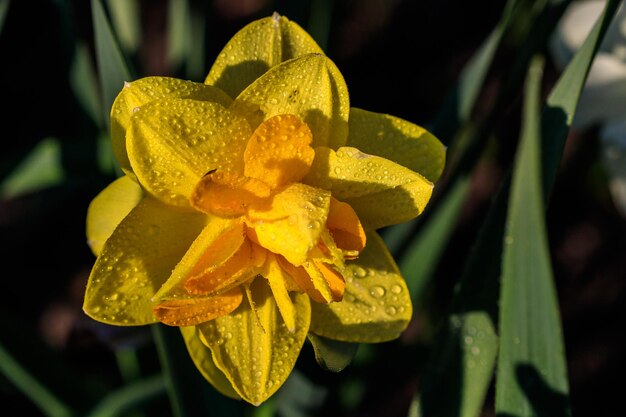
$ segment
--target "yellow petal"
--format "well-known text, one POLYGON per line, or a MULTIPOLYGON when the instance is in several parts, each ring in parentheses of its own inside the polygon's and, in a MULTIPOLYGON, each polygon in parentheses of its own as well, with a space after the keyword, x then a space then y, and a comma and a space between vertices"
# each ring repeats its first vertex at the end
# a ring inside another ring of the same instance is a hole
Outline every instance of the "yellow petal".
POLYGON ((323 296, 326 302, 337 301, 341 301, 344 293, 345 285, 343 277, 335 269, 323 262, 317 261, 313 261, 304 265, 304 268, 310 276, 315 287, 323 296))
POLYGON ((349 252, 358 252, 362 251, 366 243, 366 236, 364 230, 356 213, 349 204, 344 203, 334 198, 331 198, 329 213, 326 225, 332 236, 333 240, 337 247, 349 252))
POLYGON ((270 208, 264 211, 253 209, 249 210, 246 222, 249 227, 254 228, 257 240, 261 246, 275 253, 282 255, 290 262, 295 265, 302 265, 306 260, 309 252, 317 243, 321 232, 325 229, 325 225, 330 203, 330 192, 298 183, 295 183, 288 186, 273 197, 270 208))
POLYGON ((189 279, 185 282, 184 287, 190 294, 209 294, 223 291, 227 289, 240 284, 254 277, 261 272, 261 267, 265 259, 265 251, 255 251, 253 247, 255 245, 246 239, 235 253, 219 266, 207 268, 196 275, 192 274, 189 279), (257 256, 260 254, 264 256, 257 256))
POLYGON ((188 98, 196 100, 214 102, 218 103, 225 107, 229 107, 231 100, 227 94, 217 88, 199 83, 172 78, 155 76, 143 78, 129 83, 125 83, 121 91, 118 95, 111 109, 111 133, 113 152, 123 170, 130 175, 132 171, 126 149, 126 133, 135 108, 139 108, 153 101, 165 98, 188 98))
POLYGON ((248 139, 252 133, 246 121, 218 104, 186 99, 163 99, 143 106, 133 115, 127 135, 128 154, 134 171, 139 181, 146 190, 165 203, 183 207, 189 207, 189 198, 200 178, 210 170, 226 168, 233 172, 243 173, 243 153, 248 139))
POLYGON ((180 329, 187 347, 187 349, 196 367, 204 377, 208 381, 222 394, 234 399, 239 399, 241 398, 234 390, 226 377, 216 366, 213 360, 210 349, 204 345, 200 338, 200 334, 194 325, 189 327, 181 327, 180 329))
POLYGON ((198 326, 212 352, 216 365, 226 376, 236 391, 244 400, 257 405, 269 398, 284 382, 292 370, 308 332, 310 321, 310 304, 307 296, 303 294, 293 294, 293 301, 296 312, 295 332, 290 332, 284 323, 266 280, 257 278, 252 284, 251 289, 258 318, 261 322, 262 328, 257 324, 257 320, 249 304, 245 302, 234 312, 198 326))
POLYGON ((193 207, 201 211, 223 217, 235 217, 240 216, 245 213, 251 205, 261 206, 270 195, 271 189, 266 183, 258 179, 242 176, 229 171, 213 171, 208 173, 198 182, 190 199, 193 207))
POLYGON ((128 176, 124 176, 119 178, 110 184, 93 199, 88 208, 86 226, 87 241, 93 253, 97 256, 101 253, 104 244, 122 220, 139 202, 143 198, 143 193, 139 185, 128 176))
POLYGON ((381 238, 374 232, 368 232, 368 244, 357 260, 348 262, 346 266, 346 286, 343 301, 336 303, 325 304, 311 303, 312 313, 311 332, 332 339, 351 342, 374 343, 396 339, 406 327, 411 319, 412 309, 410 298, 405 282, 381 238))
POLYGON ((322 53, 322 51, 308 33, 295 23, 275 13, 274 16, 258 20, 249 24, 239 31, 227 44, 218 56, 204 83, 213 85, 224 91, 234 98, 256 79, 272 67, 284 61, 310 53, 322 53))
POLYGON ((208 216, 208 222, 181 258, 180 262, 176 265, 169 278, 154 295, 154 301, 162 301, 170 299, 190 298, 188 291, 184 288, 184 284, 190 277, 218 267, 228 260, 240 247, 244 240, 244 229, 241 222, 212 216, 208 216))
POLYGON ((320 147, 315 149, 316 155, 311 169, 303 181, 311 186, 330 190, 335 197, 350 205, 356 212, 365 229, 374 229, 407 221, 422 213, 432 194, 433 184, 422 176, 404 167, 386 159, 366 154, 354 148, 344 147, 336 152, 328 148, 320 147))
POLYGON ((274 254, 269 253, 265 263, 262 275, 268 280, 273 295, 282 317, 286 325, 290 332, 294 332, 296 323, 296 311, 287 289, 286 280, 287 280, 283 271, 274 254))
POLYGON ((155 322, 152 312, 153 305, 151 298, 158 288, 167 280, 173 268, 183 256, 206 223, 206 216, 201 214, 185 213, 171 209, 151 197, 146 197, 125 217, 106 242, 92 270, 87 287, 83 309, 92 318, 109 324, 128 325, 141 325, 155 322))
POLYGON ((248 143, 244 153, 245 175, 263 181, 273 189, 290 183, 300 181, 309 170, 314 157, 314 149, 310 146, 312 139, 312 133, 308 126, 297 117, 292 114, 274 116, 263 122, 255 131, 248 143))
POLYGON ((433 135, 425 129, 407 121, 390 115, 375 113, 351 107, 349 119, 349 134, 346 146, 357 148, 363 152, 379 156, 397 163, 411 170, 420 174, 433 183, 437 181, 444 169, 446 147, 433 135))
POLYGON ((153 313, 158 320, 165 324, 173 326, 191 326, 206 322, 230 313, 240 305, 242 300, 242 293, 240 288, 236 287, 224 293, 203 298, 195 298, 171 300, 162 301, 153 308, 153 313))
POLYGON ((230 109, 245 116, 254 130, 265 120, 277 115, 286 114, 293 114, 305 122, 313 132, 313 146, 329 146, 335 148, 346 143, 348 131, 349 97, 343 78, 332 61, 320 54, 310 54, 283 63, 271 69, 248 87, 236 98, 230 109))

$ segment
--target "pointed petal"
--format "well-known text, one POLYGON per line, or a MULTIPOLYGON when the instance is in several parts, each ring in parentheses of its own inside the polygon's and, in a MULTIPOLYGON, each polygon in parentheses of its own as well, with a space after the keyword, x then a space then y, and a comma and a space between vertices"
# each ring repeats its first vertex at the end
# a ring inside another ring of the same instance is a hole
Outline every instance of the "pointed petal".
POLYGON ((285 275, 277 261, 275 255, 270 253, 267 258, 262 275, 268 280, 271 290, 284 322, 290 332, 294 332, 296 323, 296 311, 287 289, 285 275))
POLYGON ((87 241, 93 253, 98 256, 101 252, 105 242, 111 235, 115 229, 128 213, 139 203, 143 196, 143 193, 139 185, 128 176, 124 176, 119 178, 110 184, 93 199, 88 208, 86 226, 87 241))
POLYGON ((310 146, 312 139, 312 133, 308 126, 297 117, 292 114, 274 116, 263 122, 255 131, 248 143, 244 155, 244 174, 248 177, 255 178, 264 182, 272 188, 276 188, 291 183, 300 181, 309 170, 314 158, 314 149, 310 146))
POLYGON ((284 323, 267 281, 263 279, 256 279, 252 284, 251 289, 257 314, 265 332, 260 327, 249 304, 244 302, 235 312, 198 326, 212 352, 216 365, 226 376, 236 391, 244 400, 257 405, 269 398, 284 382, 292 370, 308 332, 310 321, 310 304, 307 296, 303 294, 293 294, 293 300, 296 311, 295 333, 290 332, 284 323))
POLYGON ((347 251, 354 251, 358 252, 362 251, 366 243, 366 236, 363 228, 356 213, 349 204, 339 201, 335 198, 331 198, 329 213, 326 225, 330 232, 334 242, 338 247, 347 251))
POLYGON ((248 139, 252 133, 246 121, 218 104, 186 99, 163 99, 143 106, 133 115, 127 135, 128 154, 134 171, 139 181, 146 190, 165 203, 182 207, 189 207, 189 198, 200 178, 210 170, 226 168, 233 172, 243 172, 243 152, 248 139))
POLYGON ((204 377, 208 381, 222 394, 234 399, 239 399, 241 398, 234 390, 226 377, 216 366, 212 358, 211 350, 200 340, 200 333, 194 325, 189 327, 181 327, 180 329, 187 347, 187 349, 196 367, 204 377))
MULTIPOLYGON (((324 303, 328 302, 316 288, 310 276, 302 266, 296 266, 288 262, 285 258, 277 254, 276 258, 283 271, 291 278, 301 291, 304 291, 310 298, 319 303, 324 303)), ((333 299, 329 295, 328 300, 333 299)))
POLYGON ((185 282, 192 276, 217 268, 229 259, 240 247, 244 240, 244 228, 240 221, 225 219, 209 215, 207 225, 202 229, 172 272, 169 278, 153 296, 153 301, 158 302, 170 299, 192 298, 184 286, 185 282))
POLYGON ((373 232, 368 232, 368 245, 356 261, 348 262, 346 266, 346 287, 342 302, 326 304, 312 303, 312 315, 311 332, 327 338, 350 342, 375 343, 396 339, 409 323, 412 313, 412 306, 406 284, 380 236, 373 232))
POLYGON ((287 260, 295 265, 302 265, 306 260, 310 251, 317 243, 321 232, 325 229, 325 225, 330 203, 330 193, 324 190, 318 189, 299 183, 295 183, 288 186, 273 197, 270 208, 266 210, 251 209, 248 213, 246 222, 249 227, 254 228, 257 240, 261 246, 273 252, 284 256, 287 260))
POLYGON ((240 288, 236 287, 224 293, 204 298, 194 298, 170 300, 162 301, 153 308, 153 313, 158 320, 165 324, 172 326, 191 326, 206 322, 230 313, 240 305, 243 297, 240 288))
POLYGON ((111 134, 113 151, 123 171, 131 176, 132 172, 126 149, 126 132, 129 127, 130 121, 135 109, 154 101, 165 98, 185 98, 218 103, 225 107, 229 107, 231 100, 227 94, 217 88, 199 83, 172 78, 155 76, 143 78, 132 82, 126 83, 114 102, 111 111, 111 134))
POLYGON ((241 29, 227 44, 218 56, 204 83, 213 85, 224 91, 234 98, 249 85, 268 70, 284 61, 310 53, 322 53, 322 51, 312 38, 300 26, 284 17, 274 14, 274 16, 255 21, 241 29))
POLYGON ((446 147, 433 135, 423 128, 407 121, 390 115, 375 113, 351 107, 349 119, 349 134, 346 146, 357 148, 363 152, 381 157, 395 162, 420 174, 433 183, 437 181, 444 169, 446 147))
POLYGON ((152 314, 152 296, 168 277, 176 264, 183 256, 202 229, 207 217, 201 214, 185 213, 173 210, 150 197, 146 197, 125 217, 106 242, 92 270, 87 287, 83 309, 92 318, 109 324, 128 325, 142 325, 157 321, 152 314))
POLYGON ((344 147, 336 152, 328 148, 320 147, 315 149, 316 155, 311 169, 303 181, 309 185, 331 191, 334 197, 350 205, 355 211, 364 227, 370 230, 407 221, 421 214, 432 194, 433 184, 419 174, 386 159, 362 153, 359 149, 344 147))
POLYGON ((277 115, 286 114, 295 115, 306 123, 313 133, 313 146, 329 146, 334 148, 344 145, 347 139, 348 130, 349 98, 345 81, 332 61, 320 54, 310 54, 291 60, 272 68, 243 91, 236 99, 230 109, 246 117, 252 128, 256 129, 263 121, 277 115))

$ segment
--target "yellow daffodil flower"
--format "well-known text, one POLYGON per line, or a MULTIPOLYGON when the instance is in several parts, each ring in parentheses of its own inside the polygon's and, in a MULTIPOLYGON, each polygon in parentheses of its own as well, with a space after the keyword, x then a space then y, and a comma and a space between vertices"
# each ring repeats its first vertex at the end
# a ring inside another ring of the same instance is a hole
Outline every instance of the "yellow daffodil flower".
POLYGON ((443 167, 445 151, 441 143, 424 129, 396 117, 350 108, 346 84, 336 66, 298 25, 277 15, 248 24, 224 47, 203 84, 164 77, 147 77, 124 85, 111 110, 111 133, 114 152, 125 174, 96 196, 88 211, 87 232, 89 243, 97 257, 85 295, 84 310, 91 318, 114 325, 142 325, 159 322, 180 327, 190 354, 199 371, 223 394, 258 405, 272 395, 290 374, 308 333, 340 341, 372 343, 396 339, 411 319, 412 310, 407 287, 376 229, 414 218, 424 210, 443 167))

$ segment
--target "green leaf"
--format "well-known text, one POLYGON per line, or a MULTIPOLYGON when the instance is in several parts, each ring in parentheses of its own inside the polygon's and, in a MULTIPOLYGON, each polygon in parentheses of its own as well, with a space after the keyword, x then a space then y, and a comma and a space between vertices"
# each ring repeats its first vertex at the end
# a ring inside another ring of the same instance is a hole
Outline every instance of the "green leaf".
POLYGON ((307 32, 312 36, 323 51, 328 52, 328 44, 332 20, 333 2, 330 0, 312 0, 310 3, 310 14, 308 22, 307 32))
POLYGON ((578 101, 594 57, 620 4, 620 0, 611 0, 606 3, 605 9, 586 39, 555 85, 547 99, 547 105, 543 108, 541 131, 542 142, 541 161, 542 166, 544 199, 548 199, 556 176, 568 131, 574 115, 578 101))
POLYGON ((69 77, 70 85, 75 96, 85 112, 97 126, 101 128, 105 126, 105 122, 102 117, 103 114, 101 97, 99 95, 99 91, 97 77, 93 67, 88 46, 83 42, 78 42, 75 51, 71 65, 69 77))
POLYGON ((162 375, 155 375, 155 376, 144 378, 128 384, 117 390, 111 392, 94 407, 87 415, 87 417, 113 417, 123 415, 124 412, 130 411, 156 397, 165 394, 165 383, 162 375))
MULTIPOLYGON (((177 68, 182 65, 188 55, 191 46, 190 41, 190 31, 191 27, 190 22, 191 18, 190 7, 188 0, 169 0, 167 28, 168 26, 167 59, 168 64, 173 68, 177 68)), ((194 48, 198 46, 194 44, 194 48)))
POLYGON ((124 50, 133 53, 137 52, 141 37, 141 30, 139 10, 139 4, 137 0, 107 0, 108 7, 110 11, 112 23, 119 38, 119 41, 124 50))
POLYGON ((104 119, 107 125, 109 124, 109 112, 115 98, 123 86, 125 81, 132 81, 131 73, 122 54, 117 41, 114 35, 103 7, 100 0, 91 0, 93 25, 94 29, 95 46, 100 84, 102 92, 104 119))
POLYGON ((21 195, 59 184, 65 179, 65 173, 62 165, 61 144, 56 138, 48 138, 41 141, 4 180, 0 186, 0 198, 5 199, 14 198, 21 195))
POLYGON ((444 104, 434 123, 432 130, 435 135, 447 144, 453 137, 458 128, 468 120, 492 62, 496 51, 501 42, 502 38, 510 23, 518 2, 517 0, 509 0, 506 4, 501 19, 463 69, 454 87, 444 100, 444 104))
POLYGON ((412 406, 410 416, 426 416, 475 417, 479 415, 492 377, 497 353, 498 339, 495 331, 496 325, 496 302, 498 295, 499 262, 488 262, 501 252, 508 189, 506 180, 503 186, 496 195, 471 252, 455 294, 449 315, 442 324, 429 364, 423 378, 423 387, 421 393, 412 406))
POLYGON ((69 417, 73 415, 71 409, 56 397, 44 386, 36 379, 0 345, 0 372, 37 406, 46 417, 69 417))
POLYGON ((518 148, 510 193, 502 268, 500 310, 500 344, 496 386, 496 412, 518 416, 570 416, 568 400, 568 385, 562 333, 547 241, 541 183, 539 102, 543 61, 536 59, 529 70, 526 92, 521 140, 518 148))
POLYGON ((358 350, 359 344, 357 343, 348 343, 329 339, 310 333, 309 332, 308 338, 312 345, 315 353, 316 360, 320 366, 327 370, 334 372, 340 372, 351 363, 358 350))

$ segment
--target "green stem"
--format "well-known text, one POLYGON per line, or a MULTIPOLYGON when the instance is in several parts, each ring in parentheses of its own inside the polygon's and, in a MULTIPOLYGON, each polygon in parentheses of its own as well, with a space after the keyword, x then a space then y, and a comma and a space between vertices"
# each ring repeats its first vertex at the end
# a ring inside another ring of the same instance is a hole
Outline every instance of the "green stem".
POLYGON ((168 342, 167 330, 160 324, 151 326, 154 340, 157 350, 169 399, 172 409, 172 413, 174 417, 187 417, 185 412, 180 390, 175 381, 173 365, 174 362, 170 344, 168 342))
POLYGON ((165 383, 162 375, 156 375, 132 383, 112 392, 103 399, 86 417, 112 417, 121 415, 124 412, 148 400, 164 393, 165 389, 165 383))
POLYGON ((0 371, 23 393, 41 410, 43 414, 49 417, 71 417, 73 413, 70 408, 55 396, 25 369, 0 345, 0 371))

